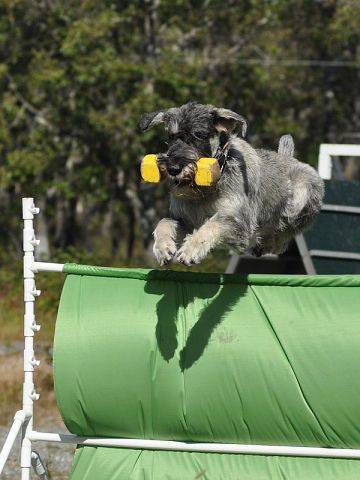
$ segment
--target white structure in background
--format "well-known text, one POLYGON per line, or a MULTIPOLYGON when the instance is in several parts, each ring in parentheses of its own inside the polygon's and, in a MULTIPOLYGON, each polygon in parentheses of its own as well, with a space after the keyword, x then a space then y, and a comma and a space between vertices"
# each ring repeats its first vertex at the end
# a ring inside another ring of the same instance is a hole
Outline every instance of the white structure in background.
POLYGON ((327 180, 331 179, 332 175, 333 162, 331 156, 342 156, 351 157, 360 156, 360 145, 354 144, 321 144, 320 147, 318 162, 318 172, 321 177, 327 180))

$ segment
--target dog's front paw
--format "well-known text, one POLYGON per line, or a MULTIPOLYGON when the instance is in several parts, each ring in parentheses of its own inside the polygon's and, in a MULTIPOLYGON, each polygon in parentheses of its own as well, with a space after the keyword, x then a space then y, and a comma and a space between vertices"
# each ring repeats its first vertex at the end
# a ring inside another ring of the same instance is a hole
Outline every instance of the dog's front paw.
POLYGON ((185 241, 177 253, 176 258, 178 262, 188 266, 194 264, 200 263, 204 259, 208 252, 208 249, 202 242, 198 244, 196 239, 190 236, 185 241))
POLYGON ((177 250, 175 242, 171 238, 167 241, 155 241, 153 249, 154 254, 159 264, 163 266, 168 264, 172 260, 175 255, 177 250))

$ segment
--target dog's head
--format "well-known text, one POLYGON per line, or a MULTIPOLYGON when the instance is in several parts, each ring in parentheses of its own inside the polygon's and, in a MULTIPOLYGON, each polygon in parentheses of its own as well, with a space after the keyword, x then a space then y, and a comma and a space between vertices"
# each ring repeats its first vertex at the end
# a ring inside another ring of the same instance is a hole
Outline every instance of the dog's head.
POLYGON ((234 130, 238 123, 242 123, 242 135, 245 136, 247 127, 246 120, 240 115, 230 110, 222 108, 216 108, 211 105, 206 105, 194 103, 189 103, 179 107, 143 114, 138 123, 138 129, 143 132, 158 124, 163 123, 168 137, 167 142, 168 150, 158 156, 158 165, 161 172, 178 188, 183 186, 194 185, 194 181, 197 160, 202 157, 211 157, 217 149, 220 143, 220 137, 224 131, 229 133, 234 130))

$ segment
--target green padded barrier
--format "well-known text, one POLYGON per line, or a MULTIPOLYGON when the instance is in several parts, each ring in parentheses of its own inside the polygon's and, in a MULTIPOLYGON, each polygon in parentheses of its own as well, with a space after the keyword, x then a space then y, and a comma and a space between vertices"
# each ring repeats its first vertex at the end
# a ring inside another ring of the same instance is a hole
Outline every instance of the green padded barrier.
POLYGON ((323 480, 359 480, 360 464, 359 460, 327 459, 254 455, 226 454, 132 450, 98 447, 81 447, 76 450, 71 479, 82 480, 195 480, 323 480))
MULTIPOLYGON (((205 274, 163 271, 114 269, 67 264, 64 269, 68 274, 61 297, 55 335, 54 360, 55 391, 60 411, 69 430, 79 435, 159 439, 202 442, 360 448, 359 370, 360 350, 360 276, 286 276, 205 274)), ((360 478, 360 461, 350 460, 132 450, 100 447, 78 447, 71 476, 73 480, 122 479, 193 479, 202 472, 201 479, 319 479, 360 478)))

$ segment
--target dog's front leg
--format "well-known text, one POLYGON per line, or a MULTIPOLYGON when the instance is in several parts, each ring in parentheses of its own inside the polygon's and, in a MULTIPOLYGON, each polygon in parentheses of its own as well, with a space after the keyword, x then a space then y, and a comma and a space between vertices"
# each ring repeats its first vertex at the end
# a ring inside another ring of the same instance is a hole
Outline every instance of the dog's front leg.
POLYGON ((201 226, 198 230, 194 230, 193 234, 188 234, 185 238, 183 243, 177 254, 176 259, 177 261, 186 265, 190 265, 195 263, 199 263, 207 256, 210 251, 223 242, 226 233, 224 230, 224 224, 219 220, 217 215, 214 215, 201 226))
POLYGON ((176 241, 178 235, 180 230, 180 226, 179 222, 173 219, 169 218, 165 218, 160 220, 153 234, 155 240, 153 248, 153 251, 157 260, 160 265, 165 265, 169 263, 175 255, 177 250, 176 241))

